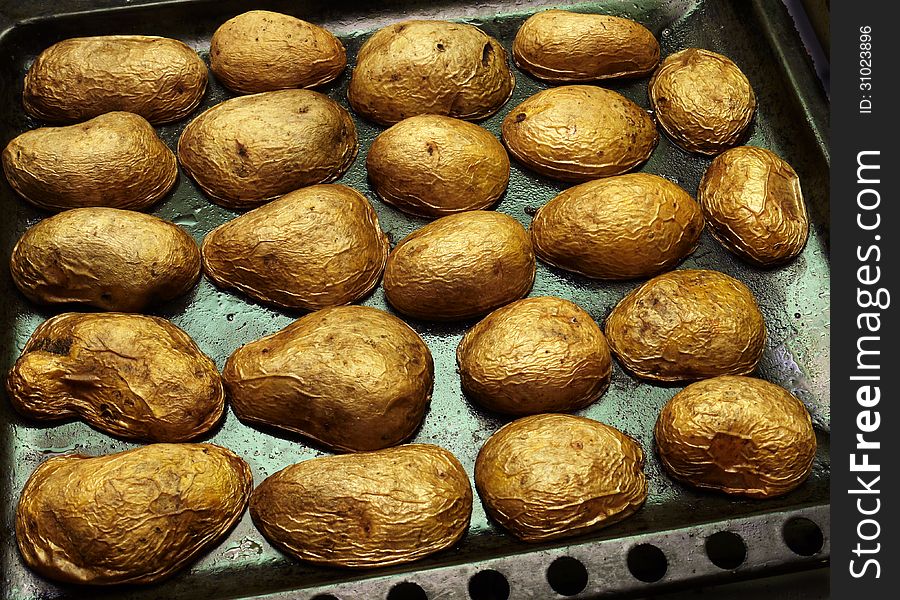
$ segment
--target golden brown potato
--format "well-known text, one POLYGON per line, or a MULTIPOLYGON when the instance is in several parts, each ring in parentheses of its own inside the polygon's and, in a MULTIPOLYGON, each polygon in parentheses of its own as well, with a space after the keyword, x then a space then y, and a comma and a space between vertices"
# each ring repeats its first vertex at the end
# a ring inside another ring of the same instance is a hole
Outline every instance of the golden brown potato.
POLYGON ((734 62, 722 55, 702 49, 689 48, 669 56, 663 61, 651 80, 649 87, 649 98, 659 124, 668 136, 679 146, 688 151, 708 155, 714 155, 739 143, 746 133, 754 114, 756 105, 755 95, 747 78, 734 62))
POLYGON ((659 44, 651 32, 640 24, 630 19, 598 14, 583 14, 560 10, 545 10, 527 19, 516 34, 512 49, 516 65, 538 78, 555 83, 584 82, 622 77, 633 77, 648 74, 658 65, 660 54, 659 44))
POLYGON ((529 236, 519 222, 507 215, 488 211, 470 211, 440 218, 407 236, 394 249, 388 258, 384 276, 384 289, 387 299, 395 309, 414 318, 428 320, 454 320, 478 316, 527 295, 533 285, 536 268, 534 254, 529 236))
POLYGON ((435 115, 420 115, 403 120, 376 137, 367 155, 367 167, 369 179, 376 193, 386 202, 405 212, 420 216, 437 217, 469 210, 485 209, 497 202, 507 187, 510 169, 509 158, 503 146, 491 133, 476 125, 450 117, 435 115))
POLYGON ((187 292, 197 281, 200 271, 200 250, 191 236, 178 226, 150 215, 111 208, 81 208, 63 212, 41 221, 26 232, 14 246, 10 260, 12 278, 19 290, 32 301, 41 304, 76 303, 111 311, 138 312, 156 303, 168 301, 187 292))
POLYGON ((687 484, 730 494, 761 498, 783 495, 799 486, 809 476, 816 451, 816 440, 810 416, 802 402, 781 387, 759 379, 737 376, 721 376, 694 383, 677 393, 662 409, 654 431, 661 462, 672 477, 687 484))
POLYGON ((657 143, 658 135, 652 119, 643 109, 618 93, 594 86, 574 85, 546 89, 532 96, 513 109, 503 120, 501 131, 503 140, 513 157, 531 169, 545 176, 565 181, 579 182, 624 173, 647 160, 657 143))
POLYGON ((307 187, 288 194, 278 200, 249 212, 216 228, 207 235, 201 247, 204 272, 219 286, 240 291, 258 300, 284 307, 311 310, 351 303, 365 296, 376 287, 383 271, 389 250, 388 240, 380 228, 376 214, 367 200, 358 192, 346 186, 336 184, 307 187))
POLYGON ((126 111, 138 114, 154 124, 168 123, 184 118, 198 106, 205 93, 208 75, 206 66, 194 50, 178 40, 153 36, 131 35, 113 35, 66 39, 42 51, 25 76, 23 99, 26 112, 37 118, 53 122, 73 122, 88 119, 112 111, 126 111))
POLYGON ((655 381, 688 381, 723 375, 744 375, 754 371, 763 353, 766 336, 765 323, 752 293, 743 283, 723 273, 707 270, 692 270, 684 269, 659 275, 632 291, 619 302, 607 319, 605 333, 613 353, 625 367, 639 377, 655 381))
POLYGON ((9 397, 14 409, 28 418, 49 421, 76 417, 104 432, 126 439, 171 442, 193 439, 210 430, 222 417, 224 409, 224 389, 216 366, 181 329, 161 318, 119 313, 63 313, 46 321, 35 330, 9 373, 6 384, 9 397))
POLYGON ((527 542, 540 542, 592 532, 628 517, 640 508, 647 496, 647 482, 643 472, 644 456, 640 445, 627 435, 605 424, 582 417, 559 414, 541 414, 522 418, 506 425, 489 438, 480 451, 475 466, 475 483, 488 515, 518 538, 527 542))
POLYGON ((3 171, 12 188, 28 201, 44 210, 57 211, 82 207, 101 206, 135 210, 143 210, 160 200, 173 186, 178 175, 175 155, 157 136, 152 126, 142 117, 128 112, 110 112, 79 124, 63 127, 44 127, 25 132, 9 142, 2 155, 3 171))
POLYGON ((254 490, 250 503, 250 512, 256 526, 273 545, 297 558, 324 565, 359 568, 393 565, 410 562, 452 546, 465 534, 469 524, 473 497, 467 474, 454 456, 436 445, 411 444, 374 452, 316 458, 290 466, 268 477, 254 490))
POLYGON ((239 93, 255 93, 290 88, 311 88, 330 82, 340 75, 346 65, 346 52, 340 41, 328 31, 311 23, 280 13, 262 10, 253 10, 241 14, 225 22, 213 34, 210 44, 210 65, 214 74, 228 88, 239 93))
POLYGON ((348 89, 348 99, 355 112, 370 120, 383 125, 390 125, 412 116, 423 114, 436 114, 471 120, 486 118, 497 111, 511 96, 516 81, 507 61, 506 52, 498 41, 472 25, 431 20, 411 20, 384 27, 371 36, 361 47, 348 89))
POLYGON ((235 98, 223 102, 202 113, 185 128, 178 142, 178 159, 184 169, 216 203, 228 208, 243 209, 254 207, 301 187, 335 180, 347 170, 355 158, 358 150, 357 135, 352 119, 347 111, 327 96, 310 90, 281 90, 235 98))
POLYGON ((531 237, 538 257, 551 265, 590 277, 606 279, 630 279, 650 276, 672 268, 696 249, 704 222, 700 207, 681 187, 653 174, 634 173, 592 181, 567 189, 537 211, 531 226, 531 237))
POLYGON ((725 151, 713 160, 698 188, 698 200, 710 225, 713 236, 731 251, 756 264, 767 266, 782 263, 798 255, 806 245, 809 229, 809 220, 797 174, 789 164, 769 150, 750 146, 742 146, 725 151))
POLYGON ((169 577, 222 540, 243 514, 251 492, 252 478, 249 466, 229 449, 209 444, 154 444, 119 453, 94 457, 71 454, 51 458, 40 465, 31 476, 22 491, 16 513, 15 528, 18 545, 25 563, 44 577, 66 583, 99 585, 122 584, 149 584, 169 577))
POLYGON ((494 311, 467 332, 457 348, 457 361, 463 389, 468 397, 489 410, 515 415, 575 411, 596 401, 608 387, 611 371, 611 358, 609 348, 601 330, 588 313, 570 301, 553 297, 534 297, 519 300, 494 311))

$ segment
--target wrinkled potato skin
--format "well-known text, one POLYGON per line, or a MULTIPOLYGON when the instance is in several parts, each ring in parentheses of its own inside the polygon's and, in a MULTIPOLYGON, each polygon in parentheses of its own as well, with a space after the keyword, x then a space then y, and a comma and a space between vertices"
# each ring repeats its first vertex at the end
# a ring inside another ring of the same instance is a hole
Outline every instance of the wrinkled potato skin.
POLYGON ((340 41, 328 31, 313 24, 288 15, 262 10, 253 10, 239 15, 227 21, 216 30, 210 42, 210 66, 216 77, 229 89, 244 94, 291 88, 313 88, 329 82, 338 77, 346 66, 346 52, 340 41))
POLYGON ((358 568, 393 565, 410 562, 452 546, 462 538, 468 527, 472 509, 473 496, 468 477, 459 462, 451 453, 435 445, 411 444, 373 452, 315 458, 288 467, 269 477, 254 490, 250 503, 250 513, 257 528, 278 548, 299 559, 323 565, 358 568))
POLYGON ((300 319, 281 331, 241 347, 228 360, 222 374, 232 408, 241 420, 275 427, 302 434, 336 450, 353 451, 371 451, 394 445, 411 436, 421 423, 430 401, 434 379, 434 365, 429 349, 417 334, 402 321, 383 311, 363 306, 348 306, 321 310, 300 319))
POLYGON ((16 286, 29 300, 41 304, 76 303, 110 311, 139 312, 156 303, 168 301, 185 293, 195 285, 200 273, 200 250, 191 236, 178 226, 150 215, 111 208, 82 208, 63 212, 41 221, 26 232, 14 246, 10 261, 10 270, 16 286))
POLYGON ((208 234, 201 245, 203 271, 219 286, 240 291, 258 300, 283 307, 311 310, 351 303, 363 297, 378 285, 389 250, 389 243, 378 222, 377 215, 365 197, 347 186, 332 184, 303 188, 219 226, 208 234))
POLYGON ((213 201, 227 208, 240 210, 255 207, 301 187, 335 180, 347 170, 357 155, 358 145, 356 130, 351 117, 345 109, 323 94, 309 90, 281 90, 236 98, 220 103, 201 114, 186 127, 178 142, 178 159, 184 169, 213 201))
POLYGON ((501 127, 503 141, 514 158, 538 173, 561 181, 580 182, 623 173, 646 161, 656 146, 658 134, 651 118, 643 109, 618 93, 594 86, 574 85, 546 89, 523 101, 506 116, 501 127))
POLYGON ((407 213, 425 217, 438 217, 465 211, 486 209, 497 202, 507 187, 510 171, 509 157, 501 143, 488 131, 476 125, 454 118, 436 115, 422 115, 406 119, 388 129, 376 138, 367 155, 367 167, 369 179, 378 195, 386 202, 407 213))
POLYGON ((536 77, 554 83, 585 82, 623 77, 634 77, 648 74, 654 70, 660 60, 660 47, 652 32, 631 19, 595 14, 583 14, 560 10, 546 10, 530 17, 520 28, 513 43, 512 52, 516 65, 536 77))
POLYGON ((206 65, 194 50, 178 40, 154 36, 115 35, 66 39, 41 52, 25 76, 23 100, 26 112, 31 116, 50 122, 72 122, 85 120, 112 111, 126 111, 138 114, 154 124, 170 123, 186 117, 199 105, 205 93, 208 75, 206 65))
POLYGON ((574 536, 598 530, 628 517, 640 508, 647 496, 647 481, 643 472, 644 456, 641 447, 632 438, 605 424, 581 417, 557 414, 541 414, 522 418, 506 425, 489 438, 480 451, 475 464, 475 483, 488 515, 516 537, 527 542, 539 542, 574 536))
POLYGON ((83 207, 100 206, 136 210, 143 210, 159 201, 172 187, 177 179, 178 173, 175 155, 157 136, 152 126, 142 117, 128 112, 110 112, 79 124, 63 127, 44 127, 28 131, 11 140, 1 155, 4 173, 12 188, 29 202, 45 210, 58 211, 83 207))
POLYGON ((396 310, 414 318, 426 320, 456 320, 479 316, 527 295, 533 285, 536 268, 533 248, 528 234, 516 220, 505 214, 486 211, 470 211, 441 218, 410 234, 395 247, 388 258, 384 276, 384 288, 387 299, 396 310))
POLYGON ((623 298, 607 318, 605 332, 612 352, 627 369, 639 377, 653 381, 688 381, 723 375, 742 375, 751 373, 756 367, 764 350, 766 335, 765 323, 752 293, 743 283, 723 273, 707 270, 685 270, 673 271, 653 278, 623 298))
POLYGON ((215 365, 182 330, 162 318, 120 313, 65 313, 47 320, 36 329, 9 373, 6 384, 11 403, 18 412, 31 419, 49 421, 76 417, 102 431, 126 439, 147 441, 178 442, 193 439, 210 430, 221 419, 224 409, 224 389, 215 365))
POLYGON ((809 231, 809 220, 798 177, 790 165, 769 150, 748 146, 742 146, 725 151, 713 160, 698 189, 698 200, 709 223, 713 236, 727 248, 752 263, 763 266, 777 265, 797 256, 805 246, 809 231))
POLYGON ((672 268, 697 248, 704 223, 699 205, 679 186, 657 175, 634 173, 592 181, 567 189, 537 211, 531 225, 532 240, 538 257, 551 265, 589 277, 605 279, 630 279, 650 276, 672 268))
POLYGON ((765 381, 747 377, 723 376, 694 383, 675 395, 662 409, 654 431, 659 456, 668 473, 675 479, 696 487, 756 498, 767 498, 782 495, 798 487, 809 476, 816 451, 816 439, 810 416, 803 403, 783 388, 765 381))
POLYGON ((552 297, 536 297, 519 300, 495 310, 466 333, 457 349, 457 360, 463 389, 468 397, 489 410, 516 415, 573 411, 587 406, 597 400, 608 387, 611 373, 611 358, 608 345, 600 328, 587 312, 568 300, 552 297))
POLYGON ((387 26, 373 34, 361 47, 348 89, 348 99, 355 112, 381 125, 391 125, 409 117, 422 114, 435 114, 470 120, 479 120, 494 114, 510 97, 515 85, 515 78, 508 64, 506 53, 498 41, 477 28, 467 24, 428 20, 411 20, 387 26))
POLYGON ((664 60, 650 81, 649 88, 650 101, 660 126, 675 143, 687 151, 708 155, 714 155, 737 144, 744 136, 754 115, 756 104, 755 95, 747 78, 734 62, 722 55, 705 50, 690 48, 671 55, 664 60))
POLYGON ((154 444, 119 453, 94 457, 71 454, 51 458, 40 465, 30 477, 21 494, 16 514, 15 528, 18 545, 25 563, 44 577, 66 583, 98 585, 125 584, 148 584, 166 579, 184 567, 200 554, 220 542, 241 517, 247 505, 252 487, 252 476, 249 466, 229 449, 209 444, 154 444))

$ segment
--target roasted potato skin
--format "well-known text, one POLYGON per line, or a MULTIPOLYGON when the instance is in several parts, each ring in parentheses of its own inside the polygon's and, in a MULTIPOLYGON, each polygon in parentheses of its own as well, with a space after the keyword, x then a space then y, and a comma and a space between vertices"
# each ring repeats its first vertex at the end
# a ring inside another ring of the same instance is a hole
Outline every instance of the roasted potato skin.
POLYGON ((785 494, 801 485, 810 473, 816 450, 816 439, 809 414, 802 402, 780 386, 755 378, 735 376, 721 376, 691 384, 674 396, 662 409, 654 430, 658 454, 668 473, 674 478, 689 485, 752 498, 769 498, 785 494))
POLYGON ((11 140, 2 153, 3 171, 11 187, 27 201, 42 209, 55 212, 74 208, 98 206, 137 210, 143 210, 154 204, 167 194, 177 180, 178 172, 175 155, 157 136, 152 126, 141 116, 126 112, 109 112, 79 124, 61 127, 44 127, 28 131, 11 140))
POLYGON ((44 462, 34 471, 22 491, 16 513, 15 528, 18 545, 25 564, 43 576, 59 582, 90 585, 149 584, 168 578, 221 540, 240 518, 246 508, 252 488, 252 476, 249 466, 229 449, 210 444, 154 444, 110 455, 93 457, 72 454, 54 457, 44 462))
POLYGON ((245 94, 292 88, 313 88, 332 81, 340 75, 346 66, 346 52, 343 45, 333 34, 319 26, 285 14, 261 10, 253 10, 238 15, 222 24, 213 34, 210 44, 210 65, 213 73, 228 88, 238 93, 245 94))
POLYGON ((178 142, 178 159, 182 167, 214 202, 228 208, 239 210, 256 207, 300 187, 336 180, 350 167, 358 152, 357 132, 349 113, 329 97, 311 90, 280 90, 229 99, 203 112, 186 127, 178 142))
POLYGON ((516 65, 537 78, 554 83, 585 82, 624 77, 635 77, 648 74, 654 70, 660 60, 660 47, 652 33, 642 25, 630 19, 606 15, 577 13, 561 10, 546 10, 529 17, 518 31, 513 43, 512 52, 516 65))
POLYGON ((510 160, 503 145, 487 130, 468 122, 440 115, 421 115, 408 118, 394 125, 376 137, 367 155, 366 160, 369 179, 380 198, 404 212, 423 217, 438 217, 465 211, 486 209, 497 202, 506 189, 510 172, 510 160))
POLYGON ((193 287, 199 278, 201 261, 199 247, 190 235, 178 226, 147 214, 110 208, 81 208, 63 212, 41 221, 27 231, 14 246, 10 260, 10 270, 16 286, 29 300, 41 304, 75 303, 110 311, 139 312, 156 303, 168 301, 185 293, 193 287))
POLYGON ((699 205, 679 186, 661 177, 644 173, 633 173, 596 180, 567 189, 537 211, 531 225, 531 236, 538 257, 551 265, 590 277, 604 279, 630 279, 650 276, 672 268, 696 249, 705 222, 699 205))
POLYGON ((421 228, 400 241, 388 257, 384 275, 384 290, 388 301, 399 312, 417 319, 442 321, 465 319, 485 314, 498 307, 528 295, 534 281, 536 266, 530 237, 518 221, 505 214, 488 211, 469 211, 443 217, 421 228))
POLYGON ((510 97, 515 85, 515 78, 508 64, 506 52, 498 41, 472 25, 432 20, 410 20, 387 26, 373 34, 361 47, 348 89, 348 99, 355 112, 376 123, 388 126, 412 116, 423 114, 435 114, 470 120, 479 120, 494 114, 510 97))
POLYGON ((722 375, 744 375, 754 371, 765 348, 766 330, 764 320, 752 292, 740 281, 717 271, 684 269, 662 274, 648 281, 624 297, 607 317, 605 333, 613 353, 627 370, 644 379, 669 382, 697 380, 722 375))
POLYGON ((740 146, 723 152, 713 160, 698 188, 698 199, 714 237, 728 249, 756 265, 771 266, 783 263, 797 256, 805 246, 809 232, 809 220, 798 177, 791 165, 767 149, 749 146, 740 146))
POLYGON ((489 438, 480 451, 475 464, 475 484, 488 515, 516 537, 526 542, 540 542, 574 536, 594 531, 624 519, 639 509, 647 497, 647 481, 643 472, 644 456, 640 445, 631 438, 610 426, 582 417, 559 414, 540 414, 521 418, 506 425, 489 438))
POLYGON ((35 330, 8 375, 6 383, 10 402, 19 413, 31 419, 50 421, 76 417, 104 432, 126 439, 167 442, 180 442, 195 438, 211 429, 221 419, 224 409, 224 389, 216 366, 182 330, 162 318, 121 313, 63 313, 46 321, 35 330))
POLYGON ((524 415, 551 412, 566 412, 581 409, 597 400, 608 387, 611 373, 611 358, 609 348, 601 329, 588 313, 570 301, 553 297, 535 297, 519 300, 493 311, 465 334, 457 349, 457 359, 462 387, 468 397, 489 410, 514 415, 524 415))
POLYGON ((469 526, 473 496, 468 477, 459 462, 450 452, 434 445, 411 444, 372 452, 315 458, 288 467, 270 476, 254 490, 250 503, 250 513, 258 529, 279 549, 299 559, 323 565, 357 568, 379 567, 410 562, 452 546, 462 538, 469 526))
POLYGON ((624 173, 647 160, 658 142, 658 134, 651 118, 644 110, 620 94, 600 87, 583 85, 571 85, 547 89, 537 93, 524 101, 507 114, 501 125, 502 138, 511 155, 524 165, 542 175, 563 181, 578 182, 624 173))
POLYGON ((360 193, 346 186, 331 184, 303 188, 245 214, 216 228, 207 235, 201 245, 203 271, 219 286, 240 291, 255 299, 282 307, 311 310, 351 303, 363 297, 378 285, 389 251, 389 242, 380 228, 375 211, 360 193))
POLYGON ((138 114, 154 124, 162 124, 180 120, 190 114, 200 103, 205 93, 208 75, 206 66, 194 50, 178 40, 153 36, 131 35, 113 35, 65 39, 44 50, 33 63, 25 77, 23 99, 25 111, 31 116, 50 122, 73 122, 85 120, 112 111, 126 111, 138 114))

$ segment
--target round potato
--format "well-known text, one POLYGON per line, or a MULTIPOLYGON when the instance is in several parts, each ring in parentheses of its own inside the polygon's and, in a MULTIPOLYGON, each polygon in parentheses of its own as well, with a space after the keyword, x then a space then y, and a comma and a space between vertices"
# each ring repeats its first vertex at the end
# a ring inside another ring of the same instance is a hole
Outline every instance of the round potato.
POLYGON ((94 457, 71 454, 50 458, 36 469, 23 488, 16 511, 15 529, 18 545, 25 564, 46 578, 67 583, 97 585, 154 583, 170 577, 205 551, 220 542, 238 521, 246 508, 252 488, 252 476, 249 466, 229 449, 209 444, 154 444, 119 453, 94 457))
POLYGON ((580 409, 596 401, 608 387, 611 371, 611 358, 609 348, 601 330, 588 313, 570 301, 553 297, 536 297, 519 300, 495 310, 466 333, 457 349, 457 359, 462 387, 468 397, 489 410, 516 415, 572 411, 580 409))
POLYGON ((367 167, 369 179, 378 195, 386 202, 405 212, 424 217, 437 217, 469 210, 485 209, 497 202, 507 187, 510 170, 509 158, 502 144, 491 133, 476 125, 449 117, 437 115, 420 115, 403 120, 376 137, 367 155, 367 167))
POLYGON ((504 119, 501 128, 503 141, 514 158, 540 174, 564 181, 580 182, 623 173, 646 161, 656 146, 658 135, 652 120, 646 111, 616 92, 593 86, 575 85, 546 89, 532 96, 513 109, 504 119))
POLYGON ((207 235, 201 247, 204 272, 219 286, 240 291, 258 300, 283 307, 311 310, 351 303, 365 296, 376 287, 383 271, 389 249, 388 239, 380 228, 376 214, 367 200, 358 192, 346 186, 336 184, 312 186, 287 194, 278 200, 249 212, 216 228, 207 235))
POLYGON ((532 241, 538 257, 551 265, 590 277, 605 279, 630 279, 650 276, 672 268, 697 248, 704 222, 700 207, 681 187, 653 174, 634 173, 592 181, 567 189, 537 211, 531 226, 532 241))
POLYGON ((633 20, 600 14, 583 14, 560 10, 545 10, 527 19, 516 34, 512 49, 516 65, 538 78, 555 83, 584 82, 622 77, 633 77, 650 74, 659 62, 660 48, 656 39, 648 29, 633 20))
POLYGON ((250 513, 256 526, 270 542, 286 553, 303 560, 330 566, 361 568, 394 565, 414 561, 452 546, 462 538, 469 526, 473 497, 467 474, 456 458, 446 450, 435 445, 411 444, 373 452, 316 458, 290 466, 270 476, 255 489, 250 500, 250 513))
POLYGON ((653 278, 630 293, 619 302, 607 319, 605 333, 613 353, 625 367, 639 377, 655 381, 688 381, 723 375, 747 375, 756 368, 765 347, 766 327, 752 292, 741 282, 723 273, 707 270, 685 270, 673 271, 653 278))
POLYGON ((138 114, 155 125, 180 120, 192 112, 200 103, 205 93, 208 75, 206 65, 194 50, 178 40, 153 36, 131 35, 112 35, 66 39, 57 43, 40 53, 26 74, 23 94, 24 108, 31 116, 51 122, 72 122, 85 120, 112 111, 126 111, 138 114))
POLYGON ((29 202, 45 210, 58 211, 74 208, 98 206, 137 210, 143 210, 159 201, 175 184, 178 174, 175 155, 157 136, 153 127, 142 117, 128 112, 110 112, 79 124, 62 127, 44 127, 28 131, 11 140, 2 153, 3 171, 12 188, 29 202))
POLYGON ((325 95, 309 90, 282 90, 235 98, 220 103, 201 114, 186 127, 178 142, 178 159, 184 169, 215 202, 227 208, 242 209, 254 207, 301 187, 335 180, 348 169, 358 153, 357 133, 351 117, 345 109, 325 95))
POLYGON ((789 164, 769 150, 750 146, 742 146, 725 151, 713 160, 698 188, 698 199, 715 238, 727 248, 747 260, 759 265, 768 266, 785 262, 798 255, 805 246, 809 231, 809 220, 797 174, 789 164))
POLYGON ((41 304, 76 303, 111 311, 138 312, 157 303, 168 301, 185 293, 195 285, 200 273, 200 250, 190 235, 176 225, 146 214, 110 208, 82 208, 63 212, 41 221, 26 232, 14 246, 10 260, 10 268, 13 280, 21 292, 32 301, 41 304))
POLYGON ((676 394, 662 409, 654 430, 659 457, 668 472, 673 478, 696 487, 756 498, 767 498, 782 495, 798 487, 809 476, 816 451, 816 439, 809 414, 802 402, 780 386, 755 378, 735 376, 721 376, 692 384, 676 394))
POLYGON ((47 320, 35 330, 9 373, 6 384, 11 405, 22 415, 35 420, 51 421, 76 417, 102 431, 122 438, 147 441, 178 442, 193 439, 210 430, 221 419, 224 409, 224 389, 216 366, 181 329, 161 318, 119 313, 64 313, 47 320))
POLYGON ((262 10, 253 10, 241 14, 225 22, 213 34, 210 44, 210 62, 213 73, 227 88, 242 94, 262 92, 291 88, 311 88, 330 82, 340 75, 346 65, 346 52, 340 41, 328 31, 311 23, 280 13, 262 10))
POLYGON ((688 151, 708 155, 714 155, 739 143, 749 128, 756 106, 755 94, 747 78, 734 62, 722 55, 702 49, 690 48, 671 55, 664 60, 650 81, 649 98, 659 124, 668 136, 679 146, 688 151))
POLYGON ((423 114, 436 114, 471 120, 483 119, 496 112, 510 97, 515 85, 515 78, 508 65, 506 53, 498 41, 472 25, 430 20, 413 20, 394 24, 377 31, 361 46, 348 90, 348 99, 355 112, 376 123, 390 125, 412 116, 423 114))
POLYGON ((384 288, 387 299, 395 309, 414 318, 426 320, 446 320, 465 319, 485 314, 496 308, 527 295, 533 284, 536 270, 534 253, 528 234, 518 221, 507 215, 488 211, 471 211, 440 218, 407 236, 394 249, 388 258, 384 275, 384 288))
POLYGON ((479 452, 475 466, 475 484, 488 514, 513 535, 526 542, 540 542, 588 533, 622 520, 637 511, 646 500, 648 487, 643 471, 644 455, 639 444, 623 433, 602 423, 581 417, 558 414, 541 414, 522 418, 507 424, 490 437, 479 452))

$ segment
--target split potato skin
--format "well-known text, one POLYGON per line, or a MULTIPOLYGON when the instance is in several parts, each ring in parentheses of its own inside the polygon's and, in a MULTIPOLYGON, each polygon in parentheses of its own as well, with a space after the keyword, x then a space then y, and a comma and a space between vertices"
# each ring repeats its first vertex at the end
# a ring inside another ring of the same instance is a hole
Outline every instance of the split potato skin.
POLYGON ((340 75, 346 66, 346 52, 343 45, 333 34, 321 27, 285 14, 262 10, 253 10, 241 14, 223 23, 213 34, 210 44, 210 66, 216 77, 228 88, 238 93, 245 94, 292 88, 313 88, 332 81, 340 75))
POLYGON ((475 484, 488 515, 516 537, 526 542, 539 542, 575 536, 598 530, 628 517, 641 507, 647 496, 647 481, 643 472, 644 456, 640 445, 627 435, 605 424, 582 417, 558 414, 542 414, 521 418, 506 425, 489 438, 480 451, 475 464, 475 484))
POLYGON ((608 279, 629 279, 647 277, 672 268, 696 249, 704 224, 700 207, 681 187, 661 177, 644 173, 635 173, 595 180, 567 189, 537 211, 531 225, 531 236, 538 258, 554 266, 593 278, 608 279))
POLYGON ((465 211, 486 209, 496 203, 507 188, 510 171, 510 160, 503 145, 487 130, 468 122, 440 115, 420 115, 403 120, 377 136, 367 155, 366 162, 369 179, 380 198, 404 212, 423 217, 438 217, 465 211))
POLYGON ((695 487, 755 498, 769 498, 785 494, 801 485, 810 473, 816 450, 816 439, 809 414, 802 402, 780 386, 756 378, 731 376, 722 376, 693 383, 675 395, 662 409, 654 430, 658 454, 666 470, 674 479, 695 487))
POLYGON ((373 452, 315 458, 288 467, 268 477, 254 490, 250 503, 250 513, 256 526, 273 545, 299 559, 322 565, 357 568, 370 568, 411 562, 452 546, 462 538, 469 526, 473 497, 468 477, 460 463, 450 452, 434 445, 411 444, 373 452))
POLYGON ((209 444, 154 444, 111 455, 91 457, 73 454, 54 457, 42 463, 31 476, 22 491, 16 513, 15 528, 18 545, 25 564, 43 576, 58 582, 89 585, 148 584, 166 579, 185 567, 202 553, 220 542, 241 517, 247 505, 252 487, 252 476, 249 466, 229 449, 209 444))
POLYGON ((585 407, 597 400, 608 387, 611 373, 611 358, 609 348, 601 329, 588 313, 570 301, 553 297, 534 297, 519 300, 494 311, 467 332, 457 348, 457 360, 463 389, 468 397, 483 407, 493 411, 516 415, 574 411, 585 407))
POLYGON ((163 37, 134 35, 113 35, 66 39, 44 50, 33 63, 25 77, 23 99, 25 111, 31 116, 50 122, 73 122, 85 120, 112 111, 126 111, 138 114, 153 124, 162 124, 180 120, 190 114, 200 103, 205 93, 208 76, 206 65, 196 52, 180 41, 163 37))
POLYGON ((195 438, 208 431, 220 421, 224 411, 224 389, 216 366, 181 329, 161 318, 121 313, 63 313, 46 321, 35 330, 8 375, 6 385, 11 404, 22 415, 35 420, 52 421, 77 417, 103 432, 126 439, 146 441, 179 442, 195 438))

